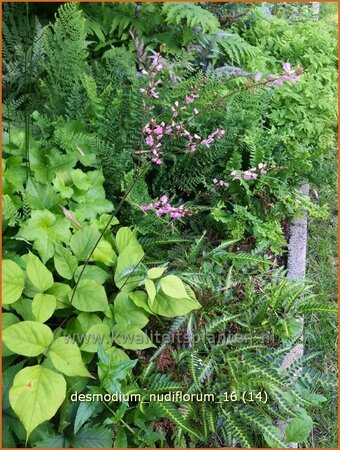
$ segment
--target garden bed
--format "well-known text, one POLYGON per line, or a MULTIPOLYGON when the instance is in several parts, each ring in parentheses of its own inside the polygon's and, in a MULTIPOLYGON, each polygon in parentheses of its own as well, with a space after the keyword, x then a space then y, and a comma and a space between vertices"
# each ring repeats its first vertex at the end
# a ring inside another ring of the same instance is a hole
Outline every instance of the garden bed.
POLYGON ((3 293, 4 447, 115 448, 287 447, 304 444, 313 428, 313 413, 332 393, 334 378, 310 365, 314 355, 303 349, 303 318, 310 314, 333 314, 337 308, 316 298, 305 278, 307 215, 327 219, 327 207, 308 197, 308 184, 299 191, 301 181, 312 182, 321 161, 334 140, 336 81, 336 41, 330 19, 317 21, 310 7, 273 5, 269 16, 256 4, 113 3, 67 3, 43 10, 37 5, 6 4, 4 10, 3 207, 3 293), (283 33, 289 45, 276 38, 283 33))

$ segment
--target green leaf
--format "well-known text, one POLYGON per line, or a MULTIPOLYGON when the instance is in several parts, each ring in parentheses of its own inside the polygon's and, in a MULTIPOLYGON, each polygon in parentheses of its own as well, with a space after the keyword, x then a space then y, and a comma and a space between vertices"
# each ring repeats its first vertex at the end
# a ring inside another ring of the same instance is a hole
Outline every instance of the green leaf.
POLYGON ((9 349, 18 354, 26 356, 37 356, 45 351, 53 340, 53 334, 50 328, 46 325, 32 321, 24 321, 12 325, 3 331, 3 341, 9 349))
POLYGON ((35 447, 38 448, 69 448, 69 444, 64 434, 58 434, 52 433, 54 434, 46 433, 41 433, 41 437, 40 440, 35 443, 35 447))
POLYGON ((53 278, 52 274, 44 265, 39 258, 30 252, 28 258, 26 270, 27 275, 30 280, 36 289, 42 292, 52 287, 53 283, 53 278))
POLYGON ((312 419, 303 408, 299 408, 299 411, 303 414, 299 417, 296 417, 290 420, 285 430, 285 434, 286 442, 297 442, 297 443, 305 441, 309 435, 313 428, 313 421, 312 419))
POLYGON ((43 293, 39 293, 34 296, 32 303, 32 311, 34 316, 38 322, 46 322, 53 314, 56 308, 57 301, 55 296, 43 293))
POLYGON ((113 266, 117 260, 117 256, 113 249, 111 245, 108 241, 102 239, 98 244, 92 255, 94 260, 97 261, 101 262, 108 266, 113 266))
POLYGON ((81 350, 91 353, 96 353, 99 343, 106 349, 111 347, 112 343, 111 335, 109 326, 105 324, 101 323, 102 324, 97 324, 92 326, 87 332, 84 338, 84 341, 81 347, 81 350))
POLYGON ((66 382, 63 376, 55 372, 40 365, 35 365, 23 369, 15 376, 12 388, 10 389, 9 398, 11 406, 24 426, 27 433, 27 439, 33 430, 40 424, 50 419, 54 416, 64 400, 66 396, 66 382))
POLYGON ((145 285, 149 298, 151 306, 152 305, 156 295, 156 288, 154 283, 152 280, 146 279, 145 281, 145 285))
POLYGON ((177 276, 173 275, 168 275, 160 280, 160 283, 163 291, 165 295, 169 296, 169 297, 181 299, 187 297, 187 293, 184 285, 182 281, 177 276))
POLYGON ((120 292, 116 297, 114 301, 114 314, 115 320, 117 324, 125 324, 125 326, 129 328, 130 326, 139 328, 140 329, 144 327, 148 322, 148 315, 145 310, 137 306, 129 297, 129 293, 125 292, 120 292))
POLYGON ((159 268, 155 267, 157 268, 152 268, 147 271, 147 275, 149 279, 156 279, 161 277, 166 269, 167 268, 159 268))
POLYGON ((106 311, 108 308, 108 303, 106 293, 104 287, 98 283, 94 280, 90 279, 82 279, 79 283, 76 289, 72 304, 77 309, 81 311, 89 312, 106 311))
POLYGON ((16 302, 20 297, 23 291, 25 283, 25 278, 23 270, 19 266, 18 264, 13 261, 9 260, 2 260, 2 304, 7 305, 16 302))
POLYGON ((144 252, 141 246, 137 240, 133 232, 132 238, 130 234, 132 232, 127 227, 119 230, 129 230, 125 234, 121 236, 119 245, 120 251, 117 261, 117 265, 114 278, 117 287, 124 290, 129 291, 133 290, 138 285, 141 280, 141 276, 137 274, 131 275, 136 267, 141 261, 144 255, 144 252), (122 276, 123 272, 125 276, 122 276))
MULTIPOLYGON (((15 315, 11 313, 3 313, 2 316, 2 328, 3 330, 16 323, 20 322, 20 319, 15 315)), ((4 357, 8 356, 13 355, 13 352, 8 349, 4 343, 2 345, 2 356, 4 357)))
POLYGON ((118 231, 116 235, 116 243, 119 255, 129 244, 132 239, 136 238, 134 233, 130 228, 126 227, 121 227, 118 231))
MULTIPOLYGON (((111 278, 110 274, 101 268, 94 265, 88 264, 84 270, 83 274, 82 275, 82 279, 92 279, 96 281, 100 284, 104 284, 107 280, 111 278)), ((84 266, 80 265, 76 271, 74 277, 74 281, 75 279, 76 283, 82 270, 84 266)))
POLYGON ((116 431, 116 434, 114 443, 113 448, 127 448, 127 438, 124 427, 123 426, 119 426, 116 431))
POLYGON ((68 249, 60 245, 56 246, 56 247, 56 253, 54 257, 54 263, 56 270, 60 276, 66 279, 71 280, 73 277, 76 270, 78 266, 77 258, 71 254, 73 253, 68 249))
POLYGON ((86 332, 94 325, 102 324, 103 323, 101 319, 98 315, 94 313, 83 312, 78 315, 77 319, 81 326, 82 332, 86 332))
POLYGON ((92 377, 86 368, 83 362, 81 357, 81 353, 79 348, 75 342, 66 337, 60 337, 55 340, 51 346, 50 350, 49 355, 55 368, 63 373, 68 376, 75 376, 92 377))
POLYGON ((34 247, 39 253, 44 262, 54 256, 54 249, 55 243, 61 242, 68 243, 71 237, 70 226, 70 222, 63 216, 57 216, 46 210, 41 211, 32 209, 31 216, 23 225, 17 235, 17 236, 28 240, 29 241, 34 241, 34 247))
POLYGON ((91 252, 94 247, 100 236, 98 229, 94 225, 90 225, 85 227, 78 231, 71 237, 70 244, 71 249, 78 260, 79 261, 85 261, 91 252))
POLYGON ((152 347, 156 347, 152 342, 148 336, 141 330, 136 327, 132 327, 127 330, 124 324, 120 324, 113 327, 113 337, 115 342, 122 347, 126 349, 136 350, 139 349, 139 350, 148 348, 152 347))
POLYGON ((70 437, 70 442, 73 448, 112 448, 112 430, 108 428, 98 425, 84 425, 71 439, 70 437))
POLYGON ((70 302, 69 295, 71 291, 71 287, 68 285, 63 283, 55 282, 52 287, 47 290, 46 293, 52 295, 56 297, 56 309, 61 309, 66 308, 69 306, 70 302))
POLYGON ((3 410, 9 409, 10 408, 9 397, 9 393, 11 386, 12 386, 15 375, 21 370, 24 364, 23 360, 22 362, 19 363, 8 368, 3 372, 2 389, 2 406, 3 410))
POLYGON ((74 184, 78 189, 87 191, 90 188, 91 184, 88 178, 86 173, 79 169, 76 169, 71 171, 71 178, 74 184))
POLYGON ((171 317, 182 316, 187 314, 191 311, 200 308, 201 306, 196 299, 194 294, 192 290, 186 285, 186 290, 187 294, 186 298, 175 298, 167 296, 162 290, 158 291, 155 299, 152 305, 149 302, 149 306, 155 314, 161 315, 165 317, 171 317))
POLYGON ((152 312, 148 305, 148 295, 143 291, 133 291, 135 292, 130 292, 129 295, 131 299, 135 304, 149 313, 153 314, 152 313, 152 312))
POLYGON ((95 402, 80 402, 76 415, 74 422, 74 433, 76 434, 79 430, 86 422, 89 418, 95 415, 103 409, 103 405, 101 403, 95 402))

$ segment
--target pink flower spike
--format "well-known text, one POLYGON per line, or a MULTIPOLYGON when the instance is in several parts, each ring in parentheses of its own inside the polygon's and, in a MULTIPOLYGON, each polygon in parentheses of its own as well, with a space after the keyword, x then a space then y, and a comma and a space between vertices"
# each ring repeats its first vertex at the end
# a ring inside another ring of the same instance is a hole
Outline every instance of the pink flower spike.
POLYGON ((168 197, 165 195, 163 195, 160 199, 160 200, 163 205, 167 203, 168 201, 168 197))

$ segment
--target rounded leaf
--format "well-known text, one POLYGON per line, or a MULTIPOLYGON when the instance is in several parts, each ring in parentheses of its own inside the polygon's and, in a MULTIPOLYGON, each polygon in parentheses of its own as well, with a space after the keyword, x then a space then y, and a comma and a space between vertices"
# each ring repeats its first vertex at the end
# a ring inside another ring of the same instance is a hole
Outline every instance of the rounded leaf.
POLYGON ((173 298, 177 298, 179 299, 188 297, 185 287, 181 279, 174 275, 168 275, 160 280, 160 282, 163 292, 168 296, 173 298))
POLYGON ((49 355, 55 368, 63 373, 68 376, 76 376, 91 377, 91 375, 86 368, 82 360, 80 349, 76 343, 67 337, 60 337, 55 340, 51 346, 50 350, 49 355))
POLYGON ((45 291, 50 288, 53 284, 53 278, 52 274, 44 265, 38 257, 31 253, 29 253, 27 260, 27 265, 26 269, 27 275, 30 280, 36 289, 40 291, 45 291))
POLYGON ((38 322, 30 321, 25 321, 14 324, 4 330, 3 331, 3 341, 10 350, 18 354, 31 357, 37 356, 45 351, 53 340, 53 334, 50 328, 46 325, 38 322))
POLYGON ((80 281, 76 289, 73 300, 72 305, 77 309, 81 311, 90 312, 106 311, 108 308, 108 303, 106 293, 104 287, 98 283, 94 280, 90 279, 85 279, 80 281))
POLYGON ((32 303, 32 312, 37 321, 42 323, 47 321, 53 314, 56 308, 57 301, 56 300, 56 296, 42 293, 39 293, 34 296, 32 303))
POLYGON ((13 261, 9 260, 3 260, 2 265, 2 301, 4 305, 10 304, 16 302, 20 297, 24 289, 25 281, 24 271, 20 268, 18 264, 13 261))
POLYGON ((42 423, 50 419, 54 416, 64 400, 66 396, 66 382, 63 376, 55 372, 40 365, 35 365, 20 370, 16 375, 9 393, 9 399, 11 406, 23 425, 27 433, 27 439, 35 428, 42 423))
POLYGON ((161 277, 166 269, 167 268, 161 268, 155 267, 157 268, 152 268, 147 271, 147 275, 149 279, 156 279, 161 277))

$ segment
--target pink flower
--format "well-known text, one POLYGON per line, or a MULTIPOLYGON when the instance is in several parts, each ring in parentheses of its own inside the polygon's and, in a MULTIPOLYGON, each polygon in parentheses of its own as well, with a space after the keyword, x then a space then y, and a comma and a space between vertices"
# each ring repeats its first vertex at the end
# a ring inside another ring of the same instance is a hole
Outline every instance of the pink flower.
POLYGON ((148 136, 145 140, 145 142, 148 144, 146 145, 152 146, 154 143, 154 141, 152 136, 148 136))
POLYGON ((256 72, 258 73, 255 73, 254 77, 255 81, 260 81, 262 77, 262 73, 260 72, 256 72))
POLYGON ((168 197, 166 195, 162 195, 164 196, 160 197, 160 201, 162 204, 166 204, 168 201, 168 197))
POLYGON ((283 64, 283 69, 286 73, 287 72, 291 71, 291 64, 287 62, 283 64))
POLYGON ((195 101, 194 100, 192 97, 188 96, 185 98, 185 102, 187 103, 191 103, 195 101))
POLYGON ((152 131, 157 135, 163 135, 163 127, 159 125, 152 131))

